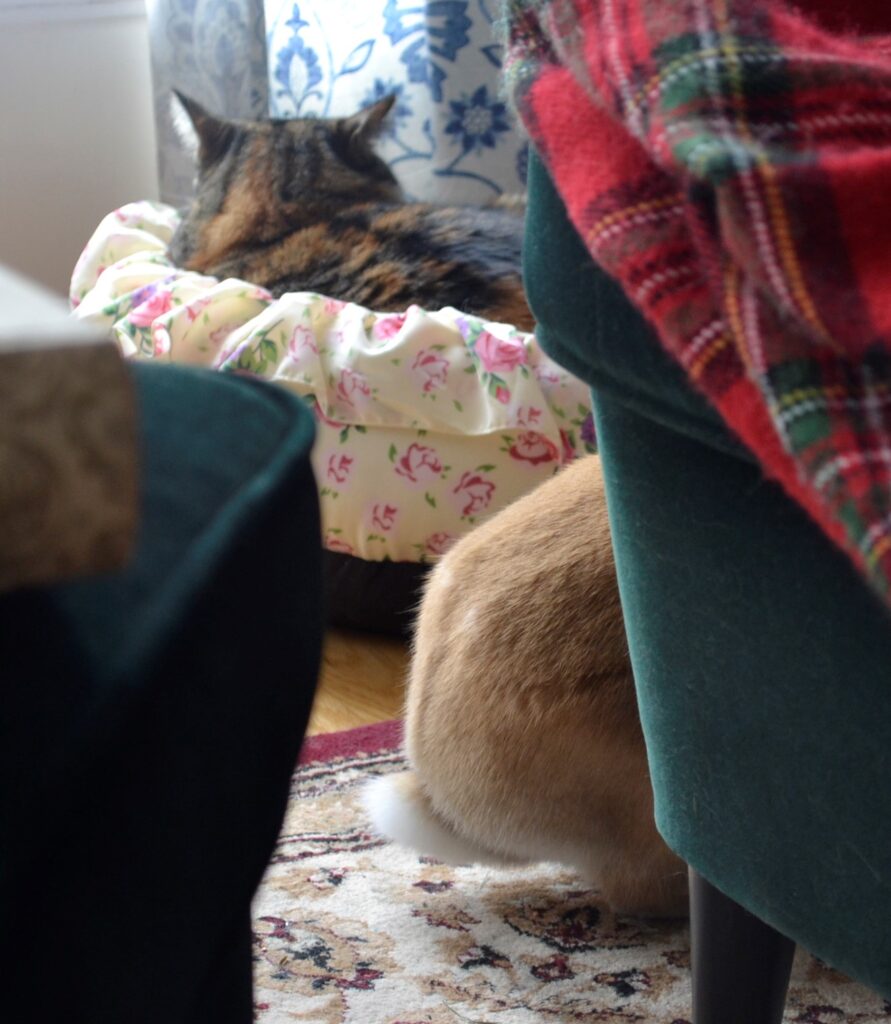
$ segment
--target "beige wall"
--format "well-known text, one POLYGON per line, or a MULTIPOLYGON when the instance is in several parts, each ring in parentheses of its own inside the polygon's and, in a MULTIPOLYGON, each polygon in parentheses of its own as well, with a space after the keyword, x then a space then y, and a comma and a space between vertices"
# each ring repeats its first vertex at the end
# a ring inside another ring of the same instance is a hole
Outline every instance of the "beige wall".
POLYGON ((6 263, 65 295, 76 258, 101 217, 114 208, 130 200, 157 197, 158 188, 146 18, 134 4, 109 4, 107 13, 82 18, 41 7, 40 0, 32 0, 34 7, 24 16, 4 13, 0 4, 0 263, 6 263))

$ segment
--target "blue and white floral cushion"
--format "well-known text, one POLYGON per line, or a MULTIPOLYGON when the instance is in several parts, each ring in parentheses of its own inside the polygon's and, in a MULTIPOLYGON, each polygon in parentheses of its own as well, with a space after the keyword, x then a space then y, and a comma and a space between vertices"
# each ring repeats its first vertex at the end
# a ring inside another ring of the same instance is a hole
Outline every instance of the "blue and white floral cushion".
POLYGON ((299 114, 344 115, 392 91, 399 97, 382 144, 384 155, 411 196, 440 202, 483 203, 501 192, 518 192, 524 189, 526 147, 500 93, 500 50, 494 29, 495 0, 148 0, 162 198, 171 203, 182 204, 192 192, 193 166, 169 119, 171 88, 178 88, 224 116, 292 116, 299 114))
POLYGON ((483 203, 502 193, 522 192, 525 186, 526 146, 500 91, 501 48, 493 30, 496 0, 337 0, 265 0, 267 36, 270 114, 281 117, 304 115, 345 116, 391 92, 398 96, 380 149, 409 196, 440 202, 483 203))

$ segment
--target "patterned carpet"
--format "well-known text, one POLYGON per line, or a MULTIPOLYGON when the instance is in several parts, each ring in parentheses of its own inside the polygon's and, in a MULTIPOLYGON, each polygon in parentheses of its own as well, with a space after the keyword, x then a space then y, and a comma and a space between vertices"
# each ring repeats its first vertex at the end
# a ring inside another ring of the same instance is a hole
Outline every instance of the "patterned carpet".
MULTIPOLYGON (((684 926, 617 918, 572 874, 546 865, 522 869, 448 868, 385 844, 369 832, 357 795, 362 782, 370 776, 402 768, 397 723, 386 724, 308 740, 294 778, 288 815, 266 878, 254 906, 255 1001, 257 1021, 266 1024, 527 1024, 542 1022, 635 1022, 639 1024, 689 1024, 688 934, 684 926)), ((789 1024, 868 1024, 891 1021, 891 1004, 798 951, 785 1020, 789 1024)))

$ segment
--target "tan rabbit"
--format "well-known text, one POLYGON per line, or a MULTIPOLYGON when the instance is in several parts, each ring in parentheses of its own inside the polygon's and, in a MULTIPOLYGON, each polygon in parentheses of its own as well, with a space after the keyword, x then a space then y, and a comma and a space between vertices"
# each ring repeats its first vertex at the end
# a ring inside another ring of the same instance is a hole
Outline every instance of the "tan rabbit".
POLYGON ((406 745, 411 771, 374 780, 366 791, 366 806, 377 831, 408 847, 450 863, 514 864, 546 860, 574 867, 596 885, 613 908, 627 913, 681 915, 687 911, 685 866, 665 845, 654 827, 651 788, 620 609, 599 457, 582 458, 462 538, 432 571, 420 609, 407 695, 406 745))

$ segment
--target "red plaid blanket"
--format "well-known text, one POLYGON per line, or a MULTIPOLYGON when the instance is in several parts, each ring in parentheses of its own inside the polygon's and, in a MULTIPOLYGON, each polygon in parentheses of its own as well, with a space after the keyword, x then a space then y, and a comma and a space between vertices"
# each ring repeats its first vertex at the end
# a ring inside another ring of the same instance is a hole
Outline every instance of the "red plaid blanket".
POLYGON ((621 282, 627 294, 655 326, 664 345, 762 465, 851 558, 887 603, 891 603, 891 3, 887 0, 813 0, 795 7, 779 0, 506 0, 509 36, 507 74, 515 105, 594 259, 621 282))

